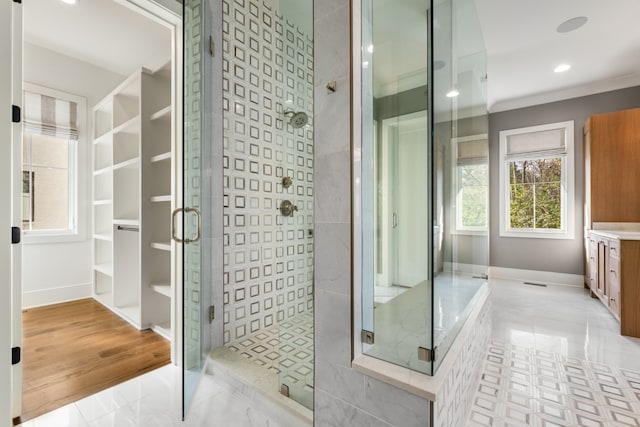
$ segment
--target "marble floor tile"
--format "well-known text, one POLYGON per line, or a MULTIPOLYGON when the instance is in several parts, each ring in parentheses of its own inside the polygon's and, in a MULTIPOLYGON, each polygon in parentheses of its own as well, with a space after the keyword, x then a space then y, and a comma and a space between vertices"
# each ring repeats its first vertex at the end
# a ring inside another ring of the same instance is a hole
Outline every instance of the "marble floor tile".
POLYGON ((185 421, 181 421, 181 373, 179 367, 168 365, 41 416, 20 425, 22 427, 175 427, 183 426, 198 427, 208 427, 213 425, 238 426, 279 427, 278 423, 257 409, 253 402, 244 395, 234 390, 225 382, 213 376, 207 375, 202 379, 185 421))
POLYGON ((591 298, 588 291, 578 287, 560 286, 537 287, 524 285, 520 281, 490 280, 493 291, 492 342, 485 356, 483 370, 472 401, 473 405, 467 420, 467 426, 533 426, 550 425, 573 426, 640 426, 640 339, 621 336, 618 322, 600 302, 591 298))

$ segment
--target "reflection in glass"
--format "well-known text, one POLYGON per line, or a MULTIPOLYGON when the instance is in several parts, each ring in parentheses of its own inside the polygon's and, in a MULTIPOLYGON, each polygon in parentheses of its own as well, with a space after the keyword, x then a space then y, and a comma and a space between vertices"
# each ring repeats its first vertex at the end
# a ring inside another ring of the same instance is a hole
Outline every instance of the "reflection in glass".
POLYGON ((486 62, 482 34, 472 0, 446 0, 433 2, 414 0, 365 0, 362 5, 362 151, 361 155, 362 229, 363 330, 373 332, 373 342, 363 344, 363 353, 431 375, 442 360, 469 312, 475 296, 485 282, 488 260, 488 155, 486 100, 486 62), (436 355, 435 363, 422 356, 436 355))

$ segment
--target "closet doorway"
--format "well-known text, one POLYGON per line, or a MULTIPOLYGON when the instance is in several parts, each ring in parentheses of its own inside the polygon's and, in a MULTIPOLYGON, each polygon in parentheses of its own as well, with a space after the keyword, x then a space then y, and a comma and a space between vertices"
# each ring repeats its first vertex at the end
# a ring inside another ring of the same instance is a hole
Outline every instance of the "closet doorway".
POLYGON ((24 341, 23 347, 22 422, 52 410, 53 400, 59 407, 78 399, 77 387, 85 387, 89 394, 97 392, 90 373, 99 369, 94 363, 113 365, 127 358, 132 375, 124 373, 125 368, 101 371, 113 377, 102 382, 108 387, 166 363, 179 364, 181 324, 179 266, 176 262, 180 248, 171 240, 171 215, 181 196, 178 177, 182 129, 181 118, 182 17, 180 3, 170 0, 32 0, 23 4, 23 165, 22 184, 23 250, 22 288, 24 341), (64 373, 77 343, 96 359, 74 362, 76 371, 64 373), (70 341, 61 351, 55 348, 63 335, 70 341), (139 366, 132 362, 135 354, 142 355, 139 366), (28 370, 35 365, 39 371, 35 376, 28 370))

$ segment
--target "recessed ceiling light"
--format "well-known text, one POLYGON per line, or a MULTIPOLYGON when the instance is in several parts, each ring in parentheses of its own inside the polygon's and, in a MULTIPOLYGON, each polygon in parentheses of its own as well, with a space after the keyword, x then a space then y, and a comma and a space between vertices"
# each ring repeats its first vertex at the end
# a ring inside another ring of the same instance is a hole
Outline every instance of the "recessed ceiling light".
POLYGON ((63 3, 70 4, 72 5, 77 3, 77 0, 61 0, 63 3))
POLYGON ((559 33, 565 33, 577 30, 585 24, 588 20, 588 18, 584 16, 578 16, 580 17, 575 17, 567 20, 563 22, 558 26, 556 31, 559 33))
POLYGON ((570 69, 571 67, 571 65, 567 64, 560 64, 554 68, 554 72, 557 73, 561 73, 566 71, 570 69))
POLYGON ((447 97, 452 98, 456 97, 460 94, 458 90, 454 89, 451 89, 446 95, 447 97))

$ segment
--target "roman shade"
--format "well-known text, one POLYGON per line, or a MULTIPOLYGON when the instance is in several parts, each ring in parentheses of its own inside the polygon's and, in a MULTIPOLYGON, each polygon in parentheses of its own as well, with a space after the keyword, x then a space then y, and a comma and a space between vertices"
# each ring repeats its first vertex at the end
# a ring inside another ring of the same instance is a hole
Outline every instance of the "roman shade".
POLYGON ((561 128, 508 135, 506 138, 506 158, 539 157, 543 157, 553 155, 563 155, 567 153, 566 144, 566 132, 565 127, 561 128))
POLYGON ((28 132, 74 140, 78 140, 77 115, 77 103, 31 92, 24 91, 24 131, 28 132))

